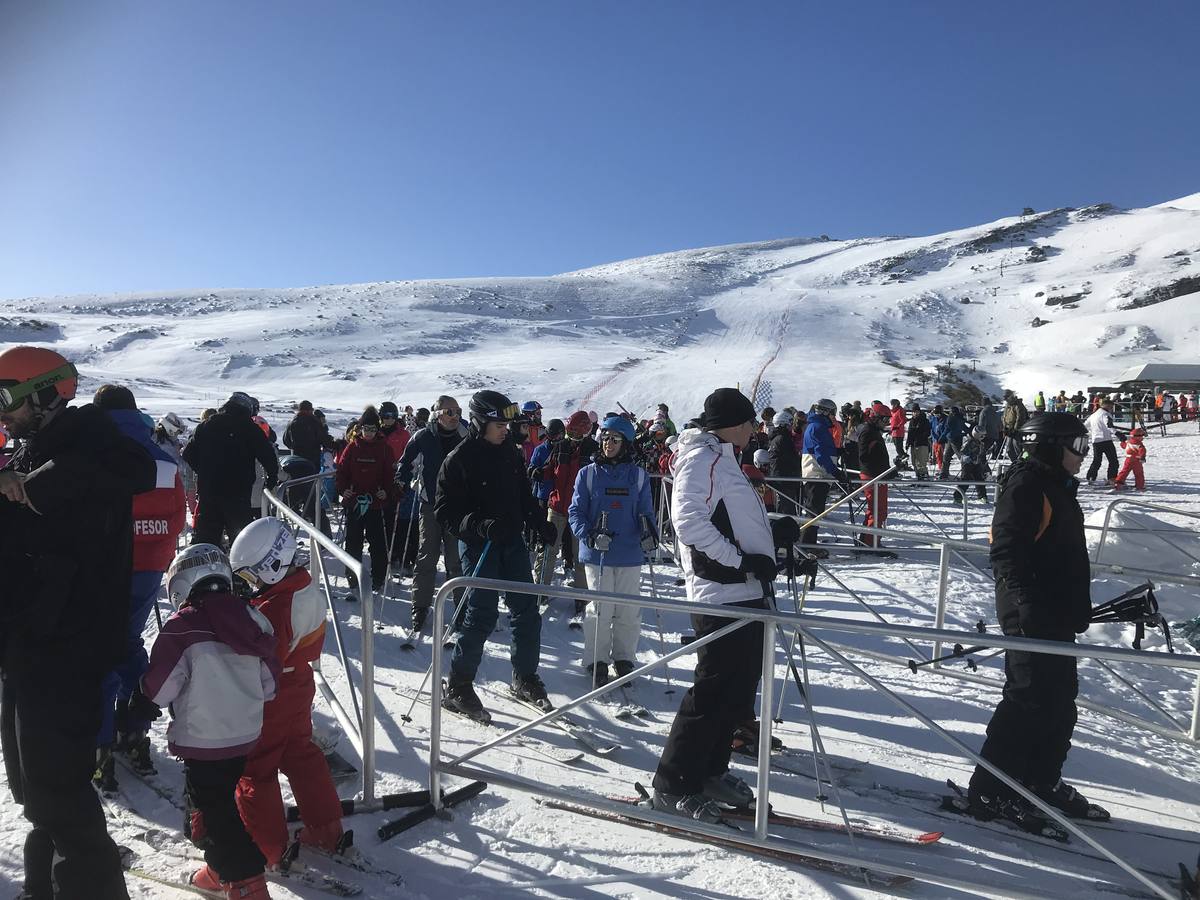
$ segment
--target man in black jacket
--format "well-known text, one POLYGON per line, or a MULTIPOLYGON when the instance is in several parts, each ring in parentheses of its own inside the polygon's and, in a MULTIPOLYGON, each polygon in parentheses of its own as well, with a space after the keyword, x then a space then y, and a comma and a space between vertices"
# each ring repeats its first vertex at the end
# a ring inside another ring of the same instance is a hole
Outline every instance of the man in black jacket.
POLYGON ((221 546, 222 531, 228 535, 229 545, 252 519, 251 494, 256 475, 255 461, 261 463, 266 474, 265 488, 274 488, 277 482, 278 458, 266 435, 252 419, 253 400, 242 392, 234 392, 217 414, 200 423, 182 453, 184 459, 196 472, 198 484, 198 507, 191 544, 208 543, 221 546))
POLYGON ((322 449, 332 448, 332 441, 324 424, 314 414, 311 402, 303 399, 298 406, 296 415, 285 430, 282 442, 296 454, 312 463, 316 471, 320 471, 322 449))
MULTIPOLYGON (((862 423, 855 431, 855 441, 858 445, 860 481, 867 482, 883 474, 889 467, 888 449, 882 428, 886 423, 886 410, 880 405, 864 409, 862 423)), ((888 485, 881 481, 863 491, 865 509, 863 526, 882 529, 888 515, 888 485)), ((877 548, 881 547, 881 538, 873 534, 863 532, 858 539, 863 546, 877 548)), ((895 558, 895 554, 887 550, 875 554, 885 558, 895 558)))
POLYGON ((144 448, 122 435, 107 414, 91 405, 68 409, 77 387, 75 368, 58 354, 42 348, 14 347, 0 354, 0 424, 25 442, 0 477, 0 639, 2 643, 3 699, 0 731, 9 788, 32 826, 24 847, 26 897, 103 900, 127 897, 116 846, 107 834, 104 816, 92 785, 104 677, 123 657, 132 565, 132 495, 155 488, 157 466, 144 448))
MULTIPOLYGON (((991 563, 995 580, 997 615, 1004 634, 1073 643, 1077 634, 1087 630, 1091 619, 1090 566, 1081 510, 1076 498, 1078 472, 1089 445, 1087 431, 1077 417, 1063 412, 1048 412, 1030 419, 1020 430, 1028 451, 1009 471, 999 489, 992 525, 991 563)), ((1108 813, 1088 801, 1060 778, 1075 723, 1078 686, 1075 657, 1007 650, 1003 696, 990 721, 981 756, 1006 774, 1030 788, 1040 798, 1073 818, 1108 819, 1108 813)), ((1044 816, 980 765, 973 774, 969 789, 970 813, 984 819, 1003 817, 1036 834, 1047 825, 1044 816)))
MULTIPOLYGON (((465 570, 482 577, 533 583, 528 550, 522 533, 528 527, 546 541, 554 539, 554 526, 546 520, 530 488, 522 454, 515 452, 508 440, 509 429, 520 420, 520 408, 496 391, 480 391, 472 397, 469 408, 471 424, 468 436, 445 458, 438 475, 435 510, 439 526, 458 538, 465 570)), ((490 720, 472 686, 482 655, 483 644, 494 628, 498 617, 498 592, 491 590, 471 589, 453 653, 444 705, 455 712, 485 721, 490 720)), ((506 592, 505 601, 510 613, 512 644, 510 656, 513 668, 512 689, 515 697, 547 709, 551 708, 537 669, 540 659, 541 618, 534 594, 506 592)))
MULTIPOLYGON (((417 489, 419 504, 419 543, 412 592, 412 627, 419 632, 423 627, 432 604, 438 559, 443 558, 447 580, 462 574, 457 536, 439 526, 434 510, 438 472, 445 458, 467 435, 468 431, 461 421, 461 408, 453 397, 442 395, 435 404, 436 418, 425 427, 417 431, 405 447, 396 469, 396 482, 401 498, 405 491, 417 489)), ((455 592, 456 601, 462 592, 455 592)))
MULTIPOLYGON (((772 478, 799 478, 802 472, 802 461, 792 436, 793 413, 784 410, 776 414, 768 444, 769 465, 772 478)), ((786 498, 783 503, 776 503, 780 512, 795 515, 799 510, 801 487, 800 482, 791 482, 775 481, 772 486, 778 494, 782 494, 786 498)))

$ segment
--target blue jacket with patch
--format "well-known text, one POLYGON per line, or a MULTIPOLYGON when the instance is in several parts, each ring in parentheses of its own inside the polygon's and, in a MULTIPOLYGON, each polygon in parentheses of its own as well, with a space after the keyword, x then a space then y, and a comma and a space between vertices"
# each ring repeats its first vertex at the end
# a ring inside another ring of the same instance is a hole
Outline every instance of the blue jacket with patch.
POLYGON ((648 519, 650 528, 656 528, 649 475, 633 462, 600 463, 593 462, 584 466, 577 475, 568 514, 571 530, 579 542, 579 558, 582 563, 601 566, 601 554, 586 546, 586 540, 599 524, 601 513, 607 512, 607 530, 612 533, 611 545, 603 557, 603 566, 642 566, 644 554, 641 548, 642 515, 648 519))
POLYGON ((824 471, 835 478, 838 472, 838 467, 836 459, 836 450, 831 431, 831 422, 827 416, 817 413, 810 413, 808 417, 808 423, 803 436, 803 454, 811 455, 824 471))

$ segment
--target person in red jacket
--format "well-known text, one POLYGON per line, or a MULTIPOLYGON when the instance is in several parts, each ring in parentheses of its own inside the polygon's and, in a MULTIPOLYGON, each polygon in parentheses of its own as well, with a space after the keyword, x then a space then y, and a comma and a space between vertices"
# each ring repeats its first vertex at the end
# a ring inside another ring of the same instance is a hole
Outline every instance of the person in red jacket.
MULTIPOLYGON (((412 434, 400 423, 398 407, 391 401, 384 401, 379 405, 380 432, 388 444, 396 461, 400 460, 412 434)), ((405 555, 403 545, 406 539, 406 533, 396 534, 398 522, 400 518, 400 505, 397 497, 393 496, 383 511, 385 535, 390 552, 389 564, 398 572, 405 555)))
MULTIPOLYGON (((368 406, 358 420, 351 439, 338 461, 334 484, 346 510, 346 526, 345 549, 355 559, 361 557, 364 535, 370 547, 372 590, 382 591, 388 571, 388 545, 382 513, 394 490, 394 469, 396 460, 387 441, 380 432, 380 418, 374 406, 368 406)), ((348 570, 347 577, 352 590, 357 589, 357 578, 348 570)))
POLYGON ((906 427, 906 413, 899 400, 894 398, 890 401, 891 407, 889 414, 889 433, 896 452, 895 461, 899 462, 907 457, 904 448, 904 442, 906 427))
MULTIPOLYGON (((577 543, 568 523, 568 509, 573 496, 576 477, 581 467, 589 462, 592 456, 600 447, 590 436, 592 422, 587 412, 577 411, 568 418, 564 436, 552 446, 549 457, 542 471, 542 478, 552 484, 549 497, 547 519, 555 526, 557 533, 554 543, 537 556, 535 581, 545 584, 549 581, 561 546, 566 565, 574 565, 573 587, 587 589, 587 580, 583 564, 578 561, 577 543)), ((583 601, 576 601, 577 613, 582 613, 583 601)))
POLYGON ((1114 490, 1120 489, 1124 484, 1131 471, 1135 479, 1135 486, 1138 491, 1145 491, 1144 462, 1147 457, 1147 450, 1144 443, 1145 430, 1139 426, 1131 430, 1127 439, 1121 442, 1121 446, 1125 451, 1126 457, 1120 471, 1115 480, 1114 490))
POLYGON ((312 738, 311 710, 316 688, 311 664, 320 658, 325 635, 326 607, 323 595, 296 554, 296 539, 285 521, 268 516, 252 523, 239 534, 230 550, 231 569, 254 590, 249 602, 271 622, 276 640, 276 654, 282 669, 274 699, 264 704, 262 732, 257 744, 250 752, 237 787, 236 802, 245 827, 270 866, 276 866, 290 842, 278 774, 286 774, 304 826, 298 836, 301 843, 329 852, 344 852, 340 801, 325 757, 312 738))
POLYGON ((113 749, 124 754, 135 771, 144 774, 155 774, 148 735, 150 720, 130 709, 130 698, 148 665, 148 657, 141 637, 151 611, 157 603, 164 574, 176 554, 178 538, 187 518, 185 493, 178 462, 153 440, 153 421, 138 410, 134 396, 127 386, 104 384, 94 394, 93 405, 106 411, 120 432, 143 446, 154 460, 157 472, 154 489, 133 496, 133 569, 124 660, 104 680, 100 731, 97 736, 97 769, 92 779, 103 792, 112 794, 118 790, 113 749))

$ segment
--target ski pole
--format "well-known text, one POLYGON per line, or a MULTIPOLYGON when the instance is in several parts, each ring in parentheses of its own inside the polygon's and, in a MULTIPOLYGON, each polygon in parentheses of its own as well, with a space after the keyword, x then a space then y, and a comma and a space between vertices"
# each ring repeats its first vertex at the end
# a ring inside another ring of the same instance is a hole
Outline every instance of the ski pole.
MULTIPOLYGON (((660 657, 666 656, 664 636, 661 619, 661 610, 656 608, 655 611, 660 657)), ((653 562, 648 559, 648 565, 651 581, 651 596, 657 602, 657 590, 653 562)), ((674 690, 669 671, 669 663, 663 667, 667 683, 666 694, 674 694, 674 690)))
MULTIPOLYGON (((921 661, 909 660, 907 664, 911 672, 916 673, 918 668, 938 663, 966 657, 970 654, 989 649, 987 645, 981 645, 964 648, 961 644, 955 644, 952 652, 943 656, 921 661)), ((977 666, 974 660, 967 658, 965 660, 969 669, 976 670, 977 666)))
MULTIPOLYGON (((456 606, 454 617, 444 630, 441 640, 444 644, 451 633, 454 622, 475 589, 473 585, 463 592, 456 606)), ((419 698, 423 693, 432 672, 433 666, 432 660, 429 666, 407 712, 401 717, 403 721, 410 722, 412 712, 419 698)), ((489 539, 484 545, 478 561, 472 573, 471 578, 478 577, 479 573, 491 547, 491 542, 489 539)))
POLYGON ((379 619, 376 623, 376 631, 382 631, 384 626, 384 617, 386 610, 386 601, 390 599, 391 582, 390 571, 393 556, 395 540, 398 528, 400 504, 397 500, 393 521, 393 525, 387 551, 387 560, 389 571, 380 605, 379 619))

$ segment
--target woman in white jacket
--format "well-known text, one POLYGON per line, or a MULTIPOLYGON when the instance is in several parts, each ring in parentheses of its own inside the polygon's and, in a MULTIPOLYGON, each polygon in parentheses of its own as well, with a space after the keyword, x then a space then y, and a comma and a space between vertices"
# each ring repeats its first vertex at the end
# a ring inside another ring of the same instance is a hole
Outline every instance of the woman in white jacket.
MULTIPOLYGON (((677 535, 688 600, 702 605, 691 618, 698 639, 734 621, 719 614, 719 606, 733 606, 764 609, 778 568, 771 525, 760 496, 738 465, 737 448, 746 446, 754 429, 756 414, 749 400, 734 388, 719 388, 706 399, 700 429, 684 430, 677 442, 671 512, 677 535)), ((655 809, 713 823, 721 816, 716 802, 737 806, 749 805, 754 795, 746 783, 728 771, 732 735, 748 710, 752 710, 762 667, 763 625, 754 621, 698 649, 694 685, 682 699, 654 778, 652 804, 655 809)))

